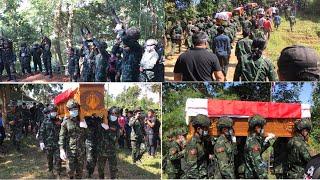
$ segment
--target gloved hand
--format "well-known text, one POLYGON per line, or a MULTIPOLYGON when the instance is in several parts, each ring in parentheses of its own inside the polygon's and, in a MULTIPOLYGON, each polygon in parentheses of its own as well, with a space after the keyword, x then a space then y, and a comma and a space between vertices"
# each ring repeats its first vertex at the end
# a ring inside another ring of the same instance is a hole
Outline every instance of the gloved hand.
POLYGON ((66 154, 64 150, 65 149, 60 149, 60 158, 65 161, 66 161, 67 157, 66 158, 66 154))
POLYGON ((45 144, 41 142, 40 145, 40 149, 43 151, 45 147, 45 144))
POLYGON ((232 136, 232 142, 235 143, 236 143, 236 136, 232 136))
POLYGON ((80 121, 80 127, 85 128, 87 128, 88 127, 86 121, 84 120, 82 121, 80 121))
POLYGON ((270 141, 271 139, 275 138, 275 134, 272 133, 268 133, 268 134, 264 141, 265 143, 270 141))
POLYGON ((103 123, 100 125, 106 130, 110 129, 109 128, 109 126, 107 124, 103 123))

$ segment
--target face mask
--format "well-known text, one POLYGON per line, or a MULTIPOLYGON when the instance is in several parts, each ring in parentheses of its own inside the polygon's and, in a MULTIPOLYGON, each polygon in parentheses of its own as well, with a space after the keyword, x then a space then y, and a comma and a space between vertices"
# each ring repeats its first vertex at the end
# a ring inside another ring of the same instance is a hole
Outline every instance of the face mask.
POLYGON ((117 119, 117 117, 112 115, 110 117, 110 121, 115 122, 117 119))
POLYGON ((57 112, 51 112, 50 115, 51 118, 55 118, 57 116, 57 112))
POLYGON ((69 111, 71 117, 73 117, 73 118, 78 116, 78 110, 71 110, 73 111, 69 111))

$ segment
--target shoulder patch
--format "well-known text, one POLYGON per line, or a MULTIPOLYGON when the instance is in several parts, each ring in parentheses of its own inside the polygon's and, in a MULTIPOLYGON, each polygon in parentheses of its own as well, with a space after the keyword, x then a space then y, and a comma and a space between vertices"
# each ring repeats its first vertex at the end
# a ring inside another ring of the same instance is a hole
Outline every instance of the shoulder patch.
POLYGON ((252 151, 255 152, 260 152, 260 148, 259 145, 255 145, 252 147, 252 151))

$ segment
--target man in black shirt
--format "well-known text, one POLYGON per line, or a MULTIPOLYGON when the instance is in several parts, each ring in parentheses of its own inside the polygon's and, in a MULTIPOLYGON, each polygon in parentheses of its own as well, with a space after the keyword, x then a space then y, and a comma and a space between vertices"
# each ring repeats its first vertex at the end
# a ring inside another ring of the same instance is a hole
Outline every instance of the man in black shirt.
POLYGON ((175 65, 174 70, 174 80, 177 81, 214 81, 214 80, 222 82, 224 81, 224 76, 221 69, 217 56, 207 50, 208 44, 208 35, 204 32, 198 32, 192 36, 192 40, 195 48, 192 48, 186 52, 180 55, 175 65))

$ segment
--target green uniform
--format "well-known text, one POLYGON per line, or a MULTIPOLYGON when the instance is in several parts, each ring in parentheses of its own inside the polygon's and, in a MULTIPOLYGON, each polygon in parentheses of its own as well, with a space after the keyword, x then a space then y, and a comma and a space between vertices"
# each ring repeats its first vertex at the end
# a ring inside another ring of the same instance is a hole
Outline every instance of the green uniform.
POLYGON ((293 27, 295 23, 296 25, 296 21, 295 16, 290 16, 289 19, 290 27, 291 31, 293 31, 293 27))
POLYGON ((260 57, 259 59, 254 61, 252 55, 248 54, 250 55, 246 55, 242 56, 241 61, 237 64, 234 76, 234 81, 239 81, 241 78, 241 81, 266 81, 267 79, 270 81, 276 81, 277 79, 275 69, 273 65, 269 60, 264 58, 265 57, 260 57))
POLYGON ((268 177, 267 168, 267 164, 263 161, 262 157, 262 153, 267 149, 269 144, 264 144, 263 141, 263 137, 259 136, 254 133, 248 136, 246 142, 244 150, 245 168, 245 178, 254 179, 267 179, 268 177))
POLYGON ((106 162, 107 160, 109 166, 110 178, 113 179, 117 178, 117 171, 118 173, 117 164, 117 158, 116 154, 117 150, 116 145, 117 135, 117 131, 114 129, 117 129, 117 122, 113 122, 109 120, 109 125, 110 129, 106 130, 100 126, 99 129, 99 143, 98 148, 99 146, 98 155, 98 166, 99 178, 104 178, 104 170, 106 162))
POLYGON ((47 155, 48 165, 48 167, 49 171, 53 171, 54 167, 58 174, 60 174, 61 170, 61 163, 60 156, 58 140, 59 141, 60 124, 60 120, 58 119, 53 119, 47 118, 42 124, 39 131, 39 141, 45 144, 45 151, 47 155))
POLYGON ((146 149, 142 149, 141 145, 143 141, 143 125, 141 121, 135 117, 132 117, 129 121, 129 125, 132 129, 130 137, 131 141, 132 152, 132 156, 133 162, 137 162, 136 161, 141 159, 145 150, 146 149))
POLYGON ((261 38, 266 40, 266 38, 264 34, 264 31, 261 29, 255 29, 255 31, 254 29, 252 33, 253 39, 256 39, 261 38))
POLYGON ((182 36, 183 30, 181 26, 176 26, 178 25, 174 26, 172 30, 171 31, 171 42, 172 40, 171 54, 174 54, 175 52, 176 45, 178 44, 179 48, 179 53, 181 52, 182 38, 182 36))
POLYGON ((246 20, 242 22, 242 29, 249 29, 247 28, 252 29, 252 24, 250 20, 246 20))
POLYGON ((180 179, 180 177, 182 174, 183 173, 181 167, 181 159, 182 159, 184 155, 184 150, 183 152, 182 147, 176 142, 174 141, 170 143, 168 148, 169 148, 167 163, 166 170, 167 175, 168 173, 168 178, 171 179, 180 179))
POLYGON ((18 149, 16 150, 20 150, 20 142, 22 138, 23 132, 23 127, 24 125, 20 111, 17 110, 17 111, 13 113, 13 112, 8 113, 7 116, 8 122, 13 121, 14 121, 14 125, 10 125, 10 127, 12 131, 12 136, 11 141, 12 139, 13 145, 18 149))
POLYGON ((240 61, 242 56, 247 54, 251 54, 251 47, 253 42, 254 41, 249 38, 249 37, 245 37, 247 38, 244 38, 238 41, 236 45, 235 54, 238 60, 239 61, 240 61))
POLYGON ((79 117, 73 118, 68 117, 62 122, 59 137, 59 143, 60 149, 63 149, 64 145, 65 139, 68 138, 67 145, 69 149, 67 153, 69 161, 69 169, 70 169, 68 173, 70 178, 74 178, 74 174, 77 179, 82 177, 83 167, 84 162, 85 158, 85 141, 86 139, 85 134, 85 129, 80 127, 80 122, 79 117))
POLYGON ((85 144, 86 148, 86 165, 88 177, 90 178, 94 171, 95 165, 96 167, 97 157, 97 144, 100 139, 98 139, 98 130, 101 123, 101 119, 100 121, 99 119, 94 117, 91 117, 86 119, 86 122, 88 126, 87 131, 86 129, 87 133, 85 144))
POLYGON ((288 165, 287 178, 292 179, 303 179, 304 175, 304 169, 311 158, 311 156, 308 150, 308 145, 301 134, 296 134, 293 138, 289 140, 288 145, 288 151, 289 149, 288 156, 288 165))
POLYGON ((205 154, 204 145, 204 144, 198 136, 193 136, 191 140, 187 143, 185 151, 185 159, 186 163, 185 165, 184 174, 182 178, 187 179, 199 179, 206 178, 207 176, 207 164, 206 160, 207 158, 205 154))
POLYGON ((221 135, 217 140, 214 147, 215 160, 217 167, 216 165, 214 176, 215 179, 234 179, 235 177, 235 173, 234 158, 236 151, 236 145, 227 139, 225 136, 221 135))

